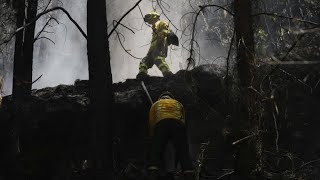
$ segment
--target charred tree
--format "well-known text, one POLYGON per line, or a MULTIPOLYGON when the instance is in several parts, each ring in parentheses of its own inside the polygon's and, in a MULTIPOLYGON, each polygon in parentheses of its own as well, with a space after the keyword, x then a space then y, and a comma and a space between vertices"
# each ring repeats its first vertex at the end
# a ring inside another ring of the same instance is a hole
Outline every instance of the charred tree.
MULTIPOLYGON (((22 98, 25 94, 24 89, 25 89, 22 83, 23 81, 23 71, 24 67, 23 52, 23 40, 24 32, 20 31, 16 33, 15 42, 14 60, 13 81, 13 88, 12 93, 14 101, 18 100, 22 99, 22 98)), ((23 26, 24 25, 25 13, 25 1, 23 0, 18 0, 20 1, 16 1, 15 6, 14 6, 17 11, 16 18, 16 27, 18 28, 23 26)))
POLYGON ((259 171, 259 154, 258 150, 261 146, 259 139, 259 119, 257 118, 256 99, 255 95, 251 89, 249 88, 253 86, 254 72, 253 74, 255 61, 254 56, 254 38, 251 14, 251 0, 235 0, 234 4, 235 18, 235 26, 237 50, 237 68, 240 86, 240 97, 239 110, 238 131, 237 135, 239 139, 250 137, 250 138, 238 144, 238 154, 236 160, 236 172, 242 177, 248 179, 254 173, 259 171))
MULTIPOLYGON (((19 31, 16 36, 15 47, 14 61, 13 84, 13 99, 24 99, 30 97, 31 93, 32 83, 32 74, 33 52, 33 47, 35 28, 35 23, 32 23, 23 30, 19 31)), ((32 21, 36 16, 37 12, 38 0, 28 0, 28 6, 27 11, 26 24, 32 21)), ((17 14, 17 28, 24 26, 25 12, 25 0, 20 0, 19 2, 17 14)))
MULTIPOLYGON (((12 126, 15 130, 15 137, 12 137, 12 145, 7 147, 12 147, 11 153, 12 151, 11 159, 13 166, 17 166, 17 159, 16 159, 18 151, 18 144, 22 153, 26 152, 28 148, 28 141, 30 141, 30 137, 27 132, 28 132, 28 119, 24 115, 24 106, 29 100, 31 96, 32 82, 32 75, 33 53, 33 47, 35 27, 35 23, 33 23, 21 30, 16 33, 15 45, 14 60, 13 82, 13 86, 12 95, 14 102, 14 122, 12 126)), ((32 21, 36 16, 37 12, 38 0, 28 0, 27 14, 25 14, 25 7, 26 3, 25 0, 14 0, 13 3, 13 7, 17 10, 16 19, 16 27, 19 28, 32 21)), ((17 169, 13 167, 14 171, 17 171, 17 169)))
MULTIPOLYGON (((33 46, 35 30, 35 24, 37 23, 33 23, 17 33, 16 38, 14 60, 13 85, 13 97, 15 106, 17 112, 15 113, 16 117, 15 119, 18 132, 21 136, 22 131, 23 131, 22 127, 27 127, 28 122, 19 117, 23 112, 23 105, 29 101, 27 100, 31 97, 32 81, 32 76, 33 54, 33 46)), ((17 13, 17 28, 21 27, 31 22, 36 16, 37 12, 38 0, 28 0, 27 14, 25 16, 25 1, 19 1, 19 6, 17 13)), ((29 139, 24 135, 23 135, 24 139, 29 139)), ((24 146, 21 146, 23 152, 24 151, 24 146)))
MULTIPOLYGON (((13 99, 25 99, 31 96, 32 82, 32 75, 33 53, 33 44, 34 40, 35 28, 36 23, 33 23, 27 26, 26 26, 24 30, 20 30, 16 35, 15 48, 14 60, 13 89, 13 99)), ((17 6, 17 22, 16 24, 17 28, 21 27, 25 24, 31 23, 36 16, 37 12, 38 0, 28 0, 27 16, 25 13, 25 0, 20 0, 17 6)))
MULTIPOLYGON (((28 104, 31 98, 32 82, 32 76, 33 56, 35 29, 36 23, 32 23, 25 27, 24 31, 23 52, 22 56, 23 62, 21 62, 22 68, 20 72, 21 76, 19 76, 18 83, 20 82, 19 87, 19 91, 15 92, 19 95, 21 92, 22 97, 21 101, 18 106, 20 106, 18 110, 19 114, 24 114, 25 110, 24 109, 24 104, 28 104)), ((30 117, 26 116, 20 118, 18 114, 19 127, 19 143, 22 154, 29 152, 32 148, 30 145, 32 141, 31 128, 31 124, 30 117)), ((27 8, 26 15, 25 24, 29 24, 35 18, 37 14, 38 0, 27 0, 27 8)), ((25 113, 28 114, 28 112, 25 113)))
MULTIPOLYGON (((23 86, 21 82, 23 74, 22 72, 24 67, 23 62, 23 42, 24 32, 20 31, 16 33, 15 40, 14 58, 13 81, 13 88, 12 93, 14 108, 15 106, 14 113, 14 120, 11 126, 14 130, 13 134, 7 137, 8 139, 7 144, 3 146, 5 149, 6 155, 5 164, 7 164, 7 170, 6 168, 8 178, 13 175, 17 173, 17 160, 18 148, 17 148, 19 132, 20 132, 19 127, 22 107, 21 106, 24 98, 23 86)), ((24 25, 25 13, 25 0, 17 0, 13 2, 13 6, 16 11, 16 27, 18 28, 24 25)), ((19 177, 14 177, 17 178, 19 177)))
POLYGON ((107 31, 106 4, 106 0, 87 0, 87 24, 88 42, 87 46, 88 50, 89 78, 90 113, 92 128, 92 136, 91 157, 93 169, 93 175, 95 180, 106 179, 111 179, 112 165, 112 121, 111 117, 113 99, 112 90, 112 77, 110 63, 110 59, 109 44, 107 36, 107 31))
MULTIPOLYGON (((23 74, 24 74, 24 91, 28 97, 31 95, 32 83, 32 73, 33 57, 34 41, 35 29, 36 23, 33 23, 28 26, 25 29, 24 41, 23 46, 24 66, 23 74)), ((28 6, 27 11, 26 24, 28 24, 32 22, 35 18, 37 14, 38 0, 28 0, 28 6)))

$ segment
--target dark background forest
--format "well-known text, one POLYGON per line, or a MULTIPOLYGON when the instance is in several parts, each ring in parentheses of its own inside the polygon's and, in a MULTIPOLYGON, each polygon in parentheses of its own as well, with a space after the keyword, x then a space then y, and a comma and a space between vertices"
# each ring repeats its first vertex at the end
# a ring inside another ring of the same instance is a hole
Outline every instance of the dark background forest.
MULTIPOLYGON (((171 47, 166 60, 175 74, 170 78, 162 77, 160 71, 154 67, 148 72, 152 75, 145 83, 152 98, 156 99, 163 90, 171 90, 186 108, 186 118, 191 155, 195 168, 196 179, 284 179, 315 180, 320 179, 320 114, 319 61, 320 53, 320 2, 316 0, 188 0, 179 1, 159 0, 114 1, 92 0, 74 2, 62 0, 0 0, 0 84, 1 94, 0 123, 0 179, 53 179, 145 179, 146 156, 148 149, 147 116, 150 105, 147 97, 139 81, 135 79, 140 61, 148 49, 152 31, 143 21, 144 14, 155 11, 161 14, 160 18, 168 22, 170 29, 179 36, 180 47, 171 47)), ((172 166, 172 158, 168 152, 165 159, 169 162, 166 168, 170 173, 164 175, 164 179, 180 179, 179 170, 172 166)))

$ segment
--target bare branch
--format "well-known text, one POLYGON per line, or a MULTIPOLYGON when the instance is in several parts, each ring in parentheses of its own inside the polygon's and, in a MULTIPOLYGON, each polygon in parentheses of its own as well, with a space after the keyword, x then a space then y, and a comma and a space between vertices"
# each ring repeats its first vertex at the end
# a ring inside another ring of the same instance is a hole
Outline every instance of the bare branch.
POLYGON ((310 24, 315 25, 317 25, 318 27, 319 23, 314 22, 301 19, 293 17, 291 17, 283 15, 279 15, 275 13, 272 13, 264 12, 262 13, 253 14, 250 16, 257 16, 261 15, 272 16, 281 18, 290 19, 294 21, 297 21, 310 24))
POLYGON ((282 65, 299 65, 314 64, 320 64, 320 61, 313 60, 315 61, 280 61, 270 62, 266 62, 266 64, 275 65, 281 64, 282 65))
POLYGON ((9 38, 6 40, 4 40, 4 41, 0 43, 0 46, 4 44, 9 43, 15 35, 17 33, 12 33, 14 34, 11 34, 9 38))
POLYGON ((120 24, 123 19, 133 10, 137 7, 142 0, 140 0, 130 9, 121 17, 117 23, 113 28, 108 35, 108 39, 120 24))
POLYGON ((299 35, 297 39, 288 50, 284 57, 280 60, 282 61, 286 60, 285 59, 296 46, 304 36, 306 34, 301 34, 303 35, 299 35))
POLYGON ((34 40, 36 41, 40 39, 46 39, 53 43, 54 45, 55 43, 55 42, 49 38, 45 37, 40 37, 34 40))
POLYGON ((298 168, 294 171, 298 171, 304 168, 305 167, 315 163, 320 162, 320 159, 315 159, 317 160, 313 160, 303 164, 298 168))
POLYGON ((194 52, 193 47, 194 45, 192 44, 196 41, 194 40, 195 38, 195 31, 197 19, 199 15, 205 8, 212 7, 219 7, 217 8, 222 9, 224 10, 233 16, 235 15, 230 11, 224 7, 217 5, 212 4, 214 5, 209 5, 199 6, 200 8, 196 14, 195 19, 193 25, 192 31, 192 35, 190 45, 190 49, 189 51, 190 55, 188 59, 186 60, 188 60, 188 64, 187 69, 193 62, 194 64, 194 57, 193 59, 194 54, 193 54, 194 52))
POLYGON ((231 171, 226 173, 218 177, 217 180, 219 180, 227 176, 234 174, 236 172, 233 170, 231 171))
POLYGON ((47 10, 47 9, 50 5, 52 1, 53 0, 50 0, 46 6, 44 10, 44 11, 47 10))
POLYGON ((279 69, 279 70, 290 77, 291 77, 298 82, 311 89, 310 90, 312 93, 313 89, 313 88, 301 80, 295 76, 280 68, 279 69))
POLYGON ((235 31, 234 29, 233 33, 229 48, 227 57, 226 62, 226 67, 227 65, 226 70, 226 83, 225 81, 227 88, 229 88, 229 65, 230 67, 229 60, 230 56, 232 47, 233 46, 233 42, 235 37, 235 31))
MULTIPOLYGON (((143 59, 138 57, 137 57, 131 54, 124 46, 120 38, 120 33, 119 32, 115 30, 117 36, 120 44, 126 53, 130 55, 132 57, 136 59, 143 59)), ((123 34, 122 36, 124 37, 123 34)))
POLYGON ((64 8, 60 7, 55 7, 44 11, 40 13, 29 23, 21 27, 16 29, 15 34, 17 33, 28 26, 34 23, 43 15, 53 11, 60 10, 64 12, 71 21, 78 29, 86 40, 87 40, 87 36, 86 34, 79 25, 64 8))
POLYGON ((173 25, 177 30, 182 31, 174 25, 171 21, 170 18, 168 18, 168 17, 164 11, 163 8, 165 7, 162 7, 160 2, 158 1, 160 0, 157 0, 157 3, 162 12, 162 13, 169 21, 169 23, 173 25))
MULTIPOLYGON (((279 152, 279 148, 278 144, 279 140, 279 133, 277 121, 276 114, 275 116, 274 110, 272 110, 272 114, 274 122, 274 126, 276 134, 275 143, 276 150, 277 154, 279 152)), ((276 105, 274 101, 273 102, 276 109, 276 105)))
MULTIPOLYGON (((291 46, 288 50, 283 58, 279 61, 277 62, 281 62, 284 61, 289 54, 296 46, 299 41, 303 38, 305 34, 301 34, 303 35, 299 35, 297 39, 291 46)), ((279 64, 277 64, 274 68, 270 70, 268 74, 265 76, 264 77, 261 82, 260 85, 260 89, 262 92, 262 87, 263 83, 267 77, 274 73, 279 67, 279 64)))
POLYGON ((46 27, 46 25, 47 27, 49 23, 51 20, 55 20, 59 25, 59 23, 55 18, 51 17, 50 17, 46 23, 40 31, 39 31, 34 39, 34 42, 38 39, 42 32, 44 32, 44 31, 46 27))
MULTIPOLYGON (((119 23, 121 25, 130 31, 134 34, 136 33, 130 28, 126 26, 121 23, 119 23)), ((118 22, 119 21, 113 20, 113 25, 116 21, 117 24, 118 22)))
POLYGON ((320 27, 318 26, 313 28, 307 29, 303 29, 295 31, 293 31, 293 34, 299 35, 303 34, 312 33, 319 31, 320 31, 320 27))
POLYGON ((32 84, 33 84, 39 80, 43 75, 44 74, 40 75, 37 79, 32 82, 32 84))

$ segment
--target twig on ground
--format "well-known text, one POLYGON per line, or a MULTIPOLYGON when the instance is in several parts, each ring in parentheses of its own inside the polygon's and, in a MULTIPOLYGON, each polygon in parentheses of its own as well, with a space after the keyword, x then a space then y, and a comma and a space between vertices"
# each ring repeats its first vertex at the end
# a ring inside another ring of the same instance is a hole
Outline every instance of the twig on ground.
POLYGON ((278 154, 279 150, 278 142, 279 140, 279 132, 277 123, 277 119, 275 115, 274 111, 272 111, 273 121, 274 119, 274 125, 276 134, 275 143, 276 151, 278 154))
POLYGON ((217 180, 219 180, 227 176, 231 175, 236 171, 233 170, 231 171, 226 173, 218 177, 217 180))
POLYGON ((253 137, 257 135, 258 134, 252 134, 248 136, 247 136, 232 143, 232 145, 236 145, 240 143, 253 137))
POLYGON ((304 168, 305 167, 315 163, 320 162, 320 159, 315 159, 317 160, 313 160, 306 163, 304 163, 298 168, 294 170, 297 171, 298 171, 304 168))
POLYGON ((309 88, 310 88, 311 94, 313 92, 313 88, 301 80, 295 76, 286 71, 281 68, 278 68, 280 71, 287 75, 291 77, 298 82, 309 88))

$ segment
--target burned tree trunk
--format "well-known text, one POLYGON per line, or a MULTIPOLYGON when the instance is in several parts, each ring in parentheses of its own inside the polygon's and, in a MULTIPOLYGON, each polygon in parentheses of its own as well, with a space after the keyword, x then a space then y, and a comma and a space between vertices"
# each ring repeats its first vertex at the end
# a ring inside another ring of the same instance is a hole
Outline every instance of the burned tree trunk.
POLYGON ((103 179, 110 179, 112 170, 112 135, 111 131, 112 129, 111 110, 113 101, 112 92, 112 77, 110 63, 110 58, 109 45, 107 37, 107 31, 106 4, 106 0, 88 0, 87 5, 87 22, 88 42, 87 46, 88 50, 89 78, 90 113, 92 128, 92 145, 91 160, 93 160, 93 171, 94 179, 98 180, 103 179))
POLYGON ((254 50, 253 31, 252 24, 252 20, 250 16, 251 12, 251 0, 236 0, 234 5, 235 11, 235 27, 237 47, 237 65, 239 78, 241 87, 246 88, 252 85, 253 75, 253 69, 255 61, 253 56, 254 50))
MULTIPOLYGON (((24 106, 29 100, 31 96, 32 82, 32 75, 33 53, 33 47, 35 27, 35 22, 23 29, 17 32, 16 36, 15 45, 14 60, 13 83, 13 87, 12 94, 14 102, 14 120, 13 127, 15 130, 15 137, 12 137, 11 148, 12 155, 11 156, 11 161, 14 165, 12 166, 17 166, 17 159, 16 159, 18 151, 17 144, 23 154, 27 151, 29 142, 31 140, 31 136, 28 135, 28 124, 30 124, 29 119, 24 116, 24 106)), ((36 16, 37 12, 38 0, 28 0, 27 16, 25 13, 25 7, 26 3, 25 0, 15 0, 13 3, 14 8, 17 10, 17 16, 16 27, 19 28, 32 21, 36 16)), ((17 169, 13 170, 17 172, 17 169)))
MULTIPOLYGON (((23 30, 19 31, 16 36, 15 49, 14 59, 13 90, 13 98, 24 99, 30 97, 31 93, 32 85, 32 75, 33 53, 33 48, 35 28, 36 23, 32 23, 23 30)), ((18 5, 17 18, 17 28, 21 27, 25 24, 30 23, 36 16, 37 12, 38 0, 28 0, 28 4, 26 21, 24 24, 25 14, 25 0, 20 0, 18 5)))
MULTIPOLYGON (((15 93, 20 94, 20 92, 23 96, 18 106, 20 106, 18 110, 19 115, 25 112, 24 108, 24 104, 28 104, 30 100, 31 96, 32 84, 32 77, 33 55, 34 39, 35 29, 36 23, 32 23, 24 29, 23 53, 23 62, 21 63, 22 67, 21 72, 20 71, 21 77, 17 80, 21 83, 19 87, 20 91, 15 93)), ((30 145, 32 141, 31 130, 31 122, 29 117, 24 118, 17 116, 19 123, 19 138, 20 148, 23 153, 29 152, 31 148, 30 145)), ((27 0, 27 7, 25 24, 29 23, 36 17, 37 13, 38 0, 27 0)))
POLYGON ((249 139, 244 141, 238 145, 238 155, 236 161, 236 170, 239 175, 247 179, 255 172, 259 171, 259 154, 258 149, 261 148, 261 144, 259 140, 259 120, 257 117, 256 98, 254 92, 249 88, 253 86, 254 73, 253 73, 255 61, 254 56, 254 43, 252 21, 251 16, 251 0, 235 0, 234 4, 235 18, 235 26, 237 50, 237 65, 240 87, 240 94, 241 98, 239 104, 239 122, 237 135, 239 139, 247 137, 251 137, 249 139))
MULTIPOLYGON (((24 66, 23 53, 23 39, 24 33, 23 31, 19 31, 16 35, 15 40, 14 62, 13 79, 13 89, 12 93, 13 97, 14 100, 21 99, 24 93, 23 92, 24 88, 22 83, 23 81, 23 72, 24 66)), ((25 1, 23 0, 18 0, 15 6, 16 10, 17 8, 16 23, 16 27, 18 28, 23 26, 24 25, 25 13, 25 1)))
MULTIPOLYGON (((21 113, 21 109, 22 109, 21 105, 23 101, 25 94, 22 82, 23 80, 23 70, 24 66, 23 51, 23 42, 24 32, 20 31, 16 34, 15 39, 14 59, 13 80, 13 84, 12 95, 14 103, 14 120, 11 128, 14 130, 12 134, 7 137, 7 143, 2 146, 5 148, 4 152, 6 152, 4 156, 5 158, 4 164, 7 164, 5 171, 8 177, 13 176, 14 174, 18 174, 17 166, 18 162, 17 160, 18 148, 17 149, 18 142, 18 138, 20 130, 19 131, 21 113)), ((17 0, 13 2, 13 6, 16 11, 16 27, 18 28, 24 25, 25 13, 25 0, 17 0)), ((15 177, 14 179, 19 177, 15 177)))
MULTIPOLYGON (((25 90, 26 94, 29 96, 31 95, 32 83, 32 75, 33 55, 34 39, 35 29, 36 23, 33 23, 28 26, 25 29, 24 41, 23 45, 24 67, 23 74, 24 72, 24 78, 25 84, 24 82, 25 90)), ((36 17, 37 13, 38 0, 28 0, 28 6, 27 11, 26 24, 30 23, 35 17, 36 17)))

